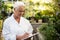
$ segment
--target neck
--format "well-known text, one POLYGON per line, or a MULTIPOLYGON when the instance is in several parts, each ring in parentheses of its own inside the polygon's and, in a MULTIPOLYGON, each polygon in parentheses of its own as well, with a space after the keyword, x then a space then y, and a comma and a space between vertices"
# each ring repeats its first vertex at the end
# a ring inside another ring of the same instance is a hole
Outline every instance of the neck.
POLYGON ((20 19, 21 18, 14 15, 15 20, 16 19, 20 19))
POLYGON ((22 17, 18 17, 14 15, 15 20, 19 23, 20 22, 20 18, 22 17))

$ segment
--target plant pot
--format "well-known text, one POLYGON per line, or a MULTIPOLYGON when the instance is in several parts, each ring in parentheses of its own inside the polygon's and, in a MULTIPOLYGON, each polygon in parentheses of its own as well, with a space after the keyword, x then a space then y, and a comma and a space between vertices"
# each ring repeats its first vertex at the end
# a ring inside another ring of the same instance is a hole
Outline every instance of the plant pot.
POLYGON ((46 23, 50 20, 47 18, 42 18, 42 22, 45 23, 46 23))
POLYGON ((41 24, 42 23, 42 19, 39 19, 38 22, 39 23, 41 24))

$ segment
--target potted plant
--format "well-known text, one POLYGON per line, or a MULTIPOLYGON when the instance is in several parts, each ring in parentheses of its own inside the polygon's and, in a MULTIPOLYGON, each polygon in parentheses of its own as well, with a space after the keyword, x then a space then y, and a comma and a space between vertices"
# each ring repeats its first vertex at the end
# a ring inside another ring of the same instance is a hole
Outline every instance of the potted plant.
POLYGON ((43 15, 42 17, 42 21, 43 23, 47 23, 49 20, 49 16, 47 15, 43 15))
POLYGON ((40 12, 39 12, 35 14, 35 19, 37 23, 38 23, 41 18, 41 16, 40 12))

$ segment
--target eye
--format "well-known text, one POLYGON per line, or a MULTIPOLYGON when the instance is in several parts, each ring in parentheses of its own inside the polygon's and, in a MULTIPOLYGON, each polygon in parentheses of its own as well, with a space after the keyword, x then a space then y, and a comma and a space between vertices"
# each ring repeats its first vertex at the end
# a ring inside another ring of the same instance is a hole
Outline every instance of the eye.
POLYGON ((18 11, 21 12, 26 12, 24 11, 18 11))

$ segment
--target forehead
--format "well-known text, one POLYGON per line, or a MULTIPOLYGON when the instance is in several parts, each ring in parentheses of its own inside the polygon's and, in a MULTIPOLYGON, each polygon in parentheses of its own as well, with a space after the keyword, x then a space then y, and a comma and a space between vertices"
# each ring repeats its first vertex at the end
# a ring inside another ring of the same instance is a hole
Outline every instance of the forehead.
POLYGON ((20 6, 19 5, 18 10, 25 10, 25 6, 20 6))

